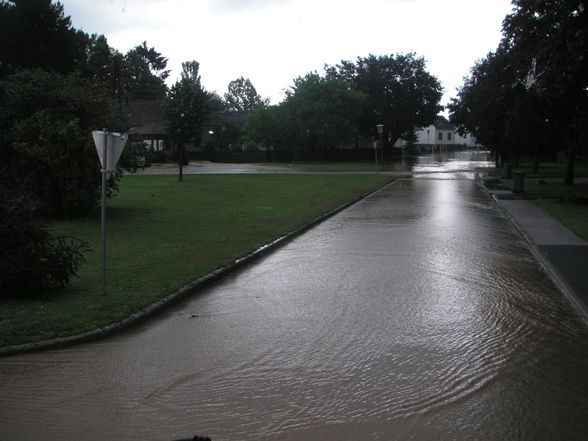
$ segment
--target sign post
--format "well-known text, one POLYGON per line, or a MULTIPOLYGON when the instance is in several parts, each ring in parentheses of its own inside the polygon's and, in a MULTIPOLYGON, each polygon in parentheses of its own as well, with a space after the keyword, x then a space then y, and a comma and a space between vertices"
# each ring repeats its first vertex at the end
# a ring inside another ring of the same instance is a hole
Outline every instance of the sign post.
POLYGON ((116 167, 128 138, 127 134, 114 133, 108 132, 108 128, 104 128, 103 131, 93 131, 92 134, 96 148, 102 167, 101 171, 102 175, 101 204, 101 232, 102 254, 102 294, 106 296, 106 201, 107 173, 116 170, 116 167))

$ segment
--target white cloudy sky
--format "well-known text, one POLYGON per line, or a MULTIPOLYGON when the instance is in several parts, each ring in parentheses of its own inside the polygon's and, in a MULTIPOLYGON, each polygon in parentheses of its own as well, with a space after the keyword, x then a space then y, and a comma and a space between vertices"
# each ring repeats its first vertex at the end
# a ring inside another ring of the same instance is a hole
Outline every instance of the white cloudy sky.
POLYGON ((168 59, 172 82, 178 79, 182 61, 199 60, 204 87, 225 94, 229 82, 241 76, 250 78, 259 93, 277 103, 283 99, 283 90, 291 86, 294 78, 315 70, 321 72, 325 63, 336 64, 342 59, 355 60, 357 56, 380 55, 413 51, 426 59, 429 72, 438 77, 445 89, 442 104, 447 103, 475 61, 496 48, 500 40, 502 20, 511 10, 510 0, 61 0, 66 14, 71 16, 73 26, 88 33, 104 34, 112 47, 124 52, 145 40, 168 59))

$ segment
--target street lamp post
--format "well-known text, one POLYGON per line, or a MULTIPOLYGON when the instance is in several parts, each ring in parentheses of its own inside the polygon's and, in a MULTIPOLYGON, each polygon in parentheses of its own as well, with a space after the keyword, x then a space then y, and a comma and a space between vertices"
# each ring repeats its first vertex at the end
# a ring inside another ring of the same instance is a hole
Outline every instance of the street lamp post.
MULTIPOLYGON (((383 154, 383 139, 384 125, 382 124, 378 124, 376 127, 380 138, 381 158, 381 165, 383 171, 383 161, 384 163, 383 154)), ((377 159, 376 160, 376 168, 377 166, 377 159)), ((377 158, 377 154, 376 157, 377 158)))

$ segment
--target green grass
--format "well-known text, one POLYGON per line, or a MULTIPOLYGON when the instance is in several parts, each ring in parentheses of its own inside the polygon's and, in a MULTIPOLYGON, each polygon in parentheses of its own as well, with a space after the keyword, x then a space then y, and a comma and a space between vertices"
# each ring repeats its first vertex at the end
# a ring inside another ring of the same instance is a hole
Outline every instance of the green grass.
MULTIPOLYGON (((588 193, 588 182, 577 182, 572 186, 563 185, 563 180, 547 180, 540 184, 537 179, 529 179, 525 178, 524 183, 524 197, 527 199, 558 199, 564 196, 577 194, 588 193)), ((509 180, 503 179, 502 183, 506 188, 513 189, 514 184, 514 180, 509 180)))
POLYGON ((536 205, 558 220, 580 237, 588 241, 588 205, 584 205, 565 203, 565 204, 553 199, 540 199, 531 201, 536 205))
POLYGON ((175 291, 189 282, 266 244, 316 217, 389 181, 389 177, 373 175, 268 175, 187 175, 181 183, 173 176, 126 176, 121 182, 119 195, 108 201, 107 233, 108 279, 108 295, 101 295, 100 216, 73 221, 53 223, 50 228, 57 234, 68 234, 87 240, 95 251, 87 254, 87 262, 65 291, 39 300, 0 302, 0 345, 4 346, 81 333, 118 320, 175 291))
MULTIPOLYGON (((573 186, 563 186, 564 164, 540 164, 539 173, 532 172, 532 166, 524 164, 520 167, 513 167, 513 172, 525 172, 523 197, 530 200, 579 236, 588 240, 588 206, 570 203, 570 202, 563 203, 559 201, 572 199, 574 195, 588 195, 588 182, 577 180, 573 186)), ((588 167, 578 163, 575 168, 575 178, 588 177, 588 167)), ((502 178, 504 172, 503 169, 492 168, 484 170, 497 178, 502 178)), ((514 186, 514 179, 501 179, 502 186, 512 190, 514 186)))
MULTIPOLYGON (((533 168, 532 164, 526 163, 522 163, 519 167, 512 167, 513 173, 519 171, 525 173, 525 177, 530 179, 535 178, 563 178, 565 174, 565 165, 556 163, 540 163, 538 173, 533 172, 533 168)), ((588 177, 588 166, 582 162, 575 165, 574 172, 574 177, 588 177)), ((484 170, 493 176, 500 178, 503 176, 504 170, 503 168, 489 168, 489 169, 484 170)))

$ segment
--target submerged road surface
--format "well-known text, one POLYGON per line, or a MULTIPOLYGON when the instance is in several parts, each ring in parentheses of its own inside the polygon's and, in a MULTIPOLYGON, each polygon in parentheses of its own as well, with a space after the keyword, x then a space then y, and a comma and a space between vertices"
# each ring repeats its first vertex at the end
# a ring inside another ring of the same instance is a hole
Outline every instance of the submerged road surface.
MULTIPOLYGON (((63 349, 0 359, 0 441, 82 440, 89 441, 164 440, 206 434, 215 441, 270 440, 518 440, 588 440, 588 330, 567 301, 540 270, 522 240, 465 169, 465 164, 449 164, 454 173, 425 174, 396 182, 327 221, 254 264, 137 329, 101 342, 63 349)), ((424 164, 421 171, 442 172, 433 164, 424 164)))

